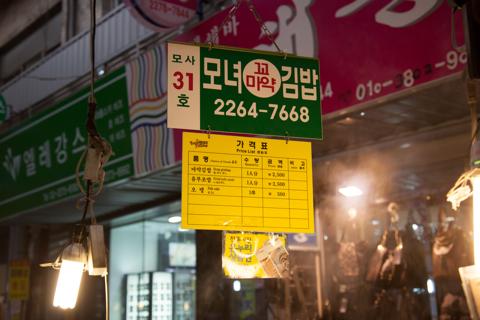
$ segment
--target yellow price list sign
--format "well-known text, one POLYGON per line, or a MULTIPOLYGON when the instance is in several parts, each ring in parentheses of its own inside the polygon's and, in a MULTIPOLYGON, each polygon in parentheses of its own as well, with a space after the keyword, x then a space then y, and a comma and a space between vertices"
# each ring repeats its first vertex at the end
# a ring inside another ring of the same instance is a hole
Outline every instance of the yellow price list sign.
POLYGON ((182 186, 182 228, 191 229, 272 232, 285 233, 314 233, 313 193, 311 143, 281 140, 183 132, 182 186))

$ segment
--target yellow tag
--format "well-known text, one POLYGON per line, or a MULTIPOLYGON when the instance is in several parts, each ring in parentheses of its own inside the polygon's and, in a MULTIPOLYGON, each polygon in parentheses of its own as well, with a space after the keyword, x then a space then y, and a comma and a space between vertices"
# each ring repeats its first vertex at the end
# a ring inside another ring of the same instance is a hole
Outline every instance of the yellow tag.
MULTIPOLYGON (((283 273, 277 271, 280 267, 275 266, 270 257, 276 253, 269 252, 269 257, 265 257, 261 254, 262 250, 275 247, 278 243, 282 248, 278 251, 285 254, 287 259, 288 254, 285 249, 286 241, 286 236, 248 233, 236 233, 226 232, 224 235, 224 250, 222 258, 222 263, 225 275, 228 277, 237 279, 260 278, 281 278, 283 273)), ((285 271, 288 272, 288 265, 285 271)))
POLYGON ((30 263, 26 260, 18 260, 16 261, 11 261, 9 264, 9 277, 8 282, 9 288, 8 295, 9 300, 28 300, 29 296, 30 282, 30 263))
POLYGON ((313 193, 311 143, 235 136, 213 135, 184 132, 183 138, 182 185, 182 228, 193 229, 275 232, 282 233, 314 233, 313 193))

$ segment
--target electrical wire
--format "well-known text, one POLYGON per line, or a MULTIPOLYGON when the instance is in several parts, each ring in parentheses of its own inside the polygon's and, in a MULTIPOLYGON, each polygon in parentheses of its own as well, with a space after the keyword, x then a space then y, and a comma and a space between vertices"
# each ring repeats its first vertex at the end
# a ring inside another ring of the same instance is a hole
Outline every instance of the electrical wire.
POLYGON ((237 0, 234 6, 230 9, 229 13, 222 22, 219 26, 217 30, 212 37, 208 42, 211 49, 218 40, 220 30, 225 26, 227 22, 231 21, 240 7, 242 2, 246 2, 250 11, 258 24, 260 29, 265 33, 270 41, 276 48, 278 52, 283 53, 286 58, 286 53, 282 50, 280 48, 273 37, 272 33, 268 28, 258 12, 255 6, 251 0, 237 0))
POLYGON ((470 147, 472 146, 477 134, 479 129, 477 115, 477 109, 478 99, 476 89, 476 84, 473 80, 468 78, 468 75, 467 78, 467 85, 466 83, 467 89, 467 103, 469 107, 470 111, 471 119, 471 140, 470 147))
POLYGON ((91 69, 91 73, 90 94, 90 101, 88 102, 95 102, 94 92, 95 70, 95 46, 96 24, 96 0, 91 0, 91 8, 90 16, 91 14, 90 35, 90 47, 91 69))
POLYGON ((450 38, 452 47, 459 52, 464 52, 465 50, 465 45, 459 45, 457 40, 456 29, 456 22, 455 16, 456 12, 462 9, 463 8, 457 6, 452 8, 451 15, 451 31, 450 38))
POLYGON ((34 80, 45 81, 52 81, 69 80, 73 80, 83 77, 79 75, 80 76, 36 76, 30 75, 32 76, 25 76, 25 78, 34 80))
POLYGON ((251 0, 243 0, 247 2, 249 9, 257 22, 259 26, 264 32, 267 36, 271 42, 276 47, 277 51, 281 53, 285 53, 286 52, 282 51, 276 42, 273 38, 272 34, 261 17, 251 0))
POLYGON ((109 320, 109 294, 108 279, 108 275, 107 273, 104 277, 105 289, 105 319, 108 320, 109 320))
POLYGON ((239 8, 242 2, 242 0, 238 0, 235 4, 230 10, 228 14, 221 23, 216 31, 213 35, 208 42, 210 47, 212 47, 218 41, 219 37, 219 31, 223 29, 227 22, 232 21, 232 20, 239 8))

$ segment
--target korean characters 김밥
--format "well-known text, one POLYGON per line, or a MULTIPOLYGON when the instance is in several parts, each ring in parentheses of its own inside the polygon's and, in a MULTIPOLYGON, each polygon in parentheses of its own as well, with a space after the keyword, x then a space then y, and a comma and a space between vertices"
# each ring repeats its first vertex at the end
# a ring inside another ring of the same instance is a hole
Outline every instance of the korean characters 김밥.
POLYGON ((218 58, 206 57, 203 65, 204 81, 202 85, 203 89, 220 92, 215 102, 214 115, 218 116, 237 117, 243 118, 248 117, 256 118, 264 114, 271 120, 280 119, 281 121, 300 122, 306 123, 310 121, 309 108, 303 102, 314 102, 319 101, 319 79, 318 70, 305 67, 283 65, 278 68, 270 61, 263 59, 254 59, 242 66, 242 61, 233 61, 228 58, 218 58), (239 95, 243 100, 228 99, 239 95))

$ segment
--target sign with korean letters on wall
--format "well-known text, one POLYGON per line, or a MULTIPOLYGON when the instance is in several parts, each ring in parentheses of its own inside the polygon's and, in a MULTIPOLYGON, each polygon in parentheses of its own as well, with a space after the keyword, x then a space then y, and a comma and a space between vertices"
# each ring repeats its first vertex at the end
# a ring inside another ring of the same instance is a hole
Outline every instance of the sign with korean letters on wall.
POLYGON ((30 265, 29 261, 25 260, 17 260, 9 262, 8 285, 8 297, 10 301, 15 300, 28 300, 29 296, 30 288, 30 265))
MULTIPOLYGON (((89 92, 86 88, 35 116, 0 137, 0 218, 16 213, 35 208, 79 194, 75 179, 76 166, 87 144, 87 135, 84 125, 86 117, 86 109, 89 92)), ((96 82, 97 111, 95 116, 98 130, 106 135, 116 155, 106 164, 106 185, 133 176, 133 160, 125 68, 121 68, 96 82)))
POLYGON ((314 233, 311 143, 280 140, 183 132, 182 188, 182 228, 193 229, 293 233, 297 232, 314 233))
MULTIPOLYGON (((297 0, 252 0, 252 4, 261 12, 262 18, 274 33, 273 38, 282 50, 302 56, 317 57, 321 63, 322 115, 343 113, 350 107, 372 102, 378 99, 393 99, 392 94, 407 92, 434 81, 457 75, 464 69, 467 62, 467 52, 453 48, 451 39, 452 29, 452 10, 447 0, 412 0, 408 1, 392 0, 333 0, 329 1, 297 0)), ((232 7, 228 7, 203 21, 177 37, 175 41, 188 42, 212 42, 216 45, 240 45, 245 48, 276 51, 275 47, 260 28, 247 6, 242 5, 232 19, 227 19, 232 7)), ((464 44, 461 15, 458 11, 455 26, 459 46, 464 44)))
POLYGON ((0 124, 5 121, 8 117, 8 107, 5 101, 5 100, 1 94, 0 95, 0 124))
POLYGON ((195 130, 207 130, 296 137, 318 139, 322 138, 319 71, 318 59, 298 57, 291 55, 226 47, 211 47, 203 45, 191 45, 176 43, 168 43, 168 127, 195 130))

